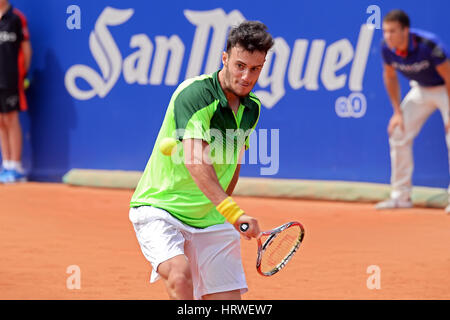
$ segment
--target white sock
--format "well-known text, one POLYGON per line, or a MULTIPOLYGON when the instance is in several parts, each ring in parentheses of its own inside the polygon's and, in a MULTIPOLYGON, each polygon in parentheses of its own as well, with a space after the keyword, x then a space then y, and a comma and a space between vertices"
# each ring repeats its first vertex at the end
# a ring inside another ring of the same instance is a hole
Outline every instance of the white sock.
POLYGON ((23 173, 24 171, 22 165, 23 164, 19 161, 10 161, 11 169, 11 170, 15 170, 20 173, 23 173))
POLYGON ((8 170, 12 170, 12 166, 11 162, 13 161, 10 160, 3 160, 2 165, 4 169, 8 170))

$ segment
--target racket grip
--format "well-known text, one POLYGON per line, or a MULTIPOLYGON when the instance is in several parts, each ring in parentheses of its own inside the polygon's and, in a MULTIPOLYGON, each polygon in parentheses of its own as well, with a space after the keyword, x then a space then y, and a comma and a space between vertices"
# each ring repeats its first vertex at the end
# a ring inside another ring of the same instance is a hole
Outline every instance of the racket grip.
POLYGON ((243 223, 239 225, 241 226, 239 227, 242 232, 246 232, 248 230, 249 226, 249 224, 247 223, 243 223))

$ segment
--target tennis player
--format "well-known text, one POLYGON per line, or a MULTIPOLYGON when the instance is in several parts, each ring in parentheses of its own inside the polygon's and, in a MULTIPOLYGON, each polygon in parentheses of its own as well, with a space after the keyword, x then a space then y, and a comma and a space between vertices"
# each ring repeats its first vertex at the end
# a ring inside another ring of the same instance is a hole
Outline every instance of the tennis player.
MULTIPOLYGON (((446 139, 448 152, 450 161, 450 110, 449 106, 450 86, 450 69, 449 54, 444 45, 434 34, 424 31, 410 28, 410 20, 406 13, 400 10, 393 10, 384 17, 383 24, 384 41, 382 45, 382 55, 384 62, 384 82, 394 110, 388 126, 391 161, 391 181, 392 189, 390 198, 377 204, 376 209, 409 208, 413 206, 411 199, 413 164, 413 156, 412 147, 414 139, 420 131, 424 123, 436 109, 440 110, 446 130, 446 139), (401 102, 400 98, 400 88, 397 76, 397 70, 410 80, 411 89, 401 102)), ((450 214, 450 204, 444 209, 450 214)))
POLYGON ((248 135, 254 130, 260 115, 260 101, 251 91, 256 83, 265 62, 266 55, 274 43, 264 24, 254 21, 247 21, 231 29, 227 40, 226 49, 222 56, 223 68, 213 74, 203 75, 184 81, 173 94, 151 155, 143 174, 131 199, 129 217, 132 223, 143 254, 153 267, 150 282, 163 278, 170 299, 214 299, 237 300, 248 290, 241 259, 239 225, 245 222, 250 225, 244 236, 248 239, 256 237, 260 232, 258 221, 245 213, 231 197, 239 176, 240 160, 248 146, 248 135), (171 157, 161 154, 158 144, 166 137, 175 137, 179 143, 171 157), (175 161, 179 154, 182 161, 175 161), (216 157, 221 151, 224 157, 216 157), (245 134, 242 138, 236 132, 245 134))

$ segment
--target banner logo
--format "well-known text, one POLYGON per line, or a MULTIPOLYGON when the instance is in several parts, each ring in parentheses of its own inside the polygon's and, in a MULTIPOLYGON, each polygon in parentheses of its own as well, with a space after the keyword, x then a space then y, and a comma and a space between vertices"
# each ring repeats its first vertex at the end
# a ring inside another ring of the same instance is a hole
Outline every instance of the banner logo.
MULTIPOLYGON (((89 66, 81 64, 72 65, 67 71, 65 77, 65 85, 69 93, 76 99, 87 100, 97 96, 103 99, 112 90, 122 74, 127 84, 175 86, 179 84, 181 68, 185 57, 185 45, 182 39, 176 34, 169 36, 158 35, 153 41, 144 33, 132 35, 130 39, 130 47, 137 50, 127 57, 123 58, 119 47, 108 29, 119 26, 127 22, 134 14, 134 9, 118 9, 106 7, 99 16, 89 37, 89 48, 98 66, 99 73, 89 66), (85 80, 91 88, 81 89, 75 81, 79 78, 85 80)), ((303 88, 309 91, 318 91, 321 83, 328 92, 344 88, 347 84, 351 92, 361 92, 363 88, 363 80, 374 30, 374 25, 362 24, 355 49, 346 37, 326 46, 325 40, 296 39, 292 49, 283 37, 276 37, 274 47, 268 52, 265 64, 254 92, 266 108, 273 108, 285 95, 287 85, 296 90, 303 88), (349 73, 342 72, 343 68, 351 64, 349 73)), ((227 14, 222 8, 204 11, 183 10, 188 21, 195 26, 191 50, 187 64, 185 79, 205 73, 211 73, 221 68, 221 55, 226 43, 227 33, 230 27, 246 19, 240 11, 234 10, 227 14)))

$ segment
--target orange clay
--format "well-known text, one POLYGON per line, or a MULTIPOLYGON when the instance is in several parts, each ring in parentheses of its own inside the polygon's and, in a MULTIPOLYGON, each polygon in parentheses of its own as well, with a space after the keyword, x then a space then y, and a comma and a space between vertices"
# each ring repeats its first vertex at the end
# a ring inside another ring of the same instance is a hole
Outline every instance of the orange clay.
MULTIPOLYGON (((255 269, 257 240, 242 240, 242 252, 249 292, 243 295, 243 299, 286 299, 290 300, 311 299, 450 299, 450 217, 445 214, 443 209, 430 209, 418 208, 394 211, 376 211, 371 204, 234 197, 237 203, 248 214, 259 218, 261 230, 268 230, 289 221, 298 220, 305 226, 306 234, 302 246, 285 268, 273 277, 261 277, 255 269), (369 276, 366 269, 372 265, 380 267, 380 289, 368 289, 366 284, 369 276)), ((128 204, 133 190, 101 189, 69 186, 61 184, 27 183, 0 187, 0 299, 168 299, 163 281, 149 285, 150 266, 140 251, 132 225, 128 219, 128 204), (81 289, 67 290, 66 281, 71 275, 65 272, 70 265, 80 266, 81 274, 81 289)))

